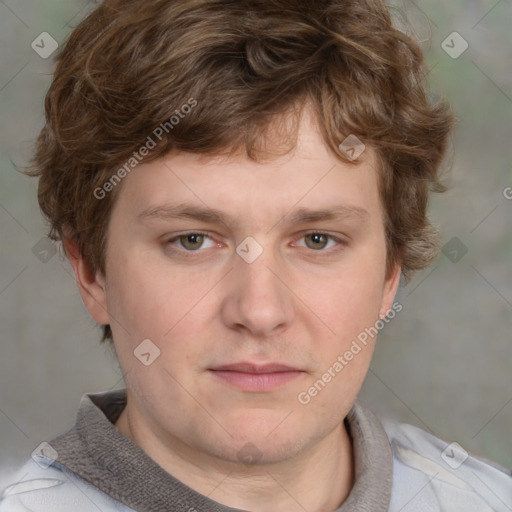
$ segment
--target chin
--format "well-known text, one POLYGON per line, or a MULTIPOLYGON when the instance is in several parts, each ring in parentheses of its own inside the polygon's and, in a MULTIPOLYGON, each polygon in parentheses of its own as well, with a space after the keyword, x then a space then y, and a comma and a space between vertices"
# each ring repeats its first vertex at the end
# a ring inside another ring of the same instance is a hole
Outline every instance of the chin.
POLYGON ((230 441, 231 450, 234 445, 236 449, 237 460, 246 455, 255 457, 260 456, 262 462, 270 463, 282 461, 295 455, 301 451, 311 436, 307 435, 299 425, 295 425, 291 422, 285 426, 289 419, 282 420, 287 416, 282 414, 277 421, 275 417, 269 418, 268 421, 260 419, 260 423, 239 424, 230 441))

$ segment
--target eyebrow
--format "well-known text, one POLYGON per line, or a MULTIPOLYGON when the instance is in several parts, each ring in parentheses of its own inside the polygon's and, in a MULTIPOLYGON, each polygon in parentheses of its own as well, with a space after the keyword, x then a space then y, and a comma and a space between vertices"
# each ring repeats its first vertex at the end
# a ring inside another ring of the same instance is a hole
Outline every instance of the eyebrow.
MULTIPOLYGON (((174 219, 189 219, 214 224, 223 224, 230 227, 234 224, 235 218, 217 209, 212 208, 195 206, 188 204, 162 204, 148 207, 138 214, 137 218, 141 221, 155 219, 167 220, 174 219)), ((287 223, 292 224, 311 223, 321 221, 336 221, 349 220, 353 219, 357 221, 364 222, 368 220, 369 214, 367 210, 358 206, 340 204, 330 208, 315 210, 302 207, 296 209, 291 213, 285 214, 278 223, 288 217, 287 223)))

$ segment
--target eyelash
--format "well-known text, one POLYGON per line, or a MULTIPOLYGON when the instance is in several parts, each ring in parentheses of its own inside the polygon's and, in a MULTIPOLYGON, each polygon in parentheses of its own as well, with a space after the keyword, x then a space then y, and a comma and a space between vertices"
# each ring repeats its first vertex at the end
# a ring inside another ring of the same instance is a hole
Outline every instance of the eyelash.
MULTIPOLYGON (((328 239, 336 242, 339 246, 328 249, 320 249, 318 250, 310 249, 311 252, 320 254, 325 253, 322 255, 328 256, 334 253, 336 253, 344 249, 349 244, 345 241, 327 232, 313 230, 305 232, 298 238, 293 243, 309 235, 323 235, 328 237, 328 239)), ((167 240, 165 245, 173 245, 173 243, 178 241, 182 238, 192 235, 198 235, 209 238, 213 240, 209 233, 202 231, 192 231, 178 234, 172 238, 167 240)), ((178 248, 173 247, 173 251, 182 253, 183 256, 188 257, 194 257, 197 253, 203 252, 201 248, 194 251, 188 250, 184 248, 178 248)))

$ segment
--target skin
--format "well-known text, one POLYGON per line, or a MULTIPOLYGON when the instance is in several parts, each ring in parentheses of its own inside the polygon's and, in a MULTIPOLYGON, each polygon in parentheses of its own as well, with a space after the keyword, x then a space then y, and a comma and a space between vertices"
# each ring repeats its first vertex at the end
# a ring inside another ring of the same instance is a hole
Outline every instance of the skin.
POLYGON ((356 165, 341 161, 326 147, 312 118, 303 116, 295 149, 287 155, 257 164, 244 156, 207 157, 186 153, 172 153, 159 160, 136 167, 123 181, 108 227, 105 276, 92 272, 69 239, 65 243, 85 306, 98 323, 111 325, 115 346, 126 382, 129 401, 116 426, 168 472, 199 492, 225 505, 255 512, 300 511, 323 512, 335 510, 349 494, 354 482, 353 453, 350 439, 343 421, 359 393, 371 360, 374 338, 305 406, 298 401, 298 394, 307 390, 348 350, 358 334, 384 316, 392 305, 399 279, 399 265, 387 276, 385 233, 373 151, 368 146, 356 165), (239 361, 284 364, 302 370, 295 378, 274 390, 258 392, 241 390, 219 378, 210 368, 239 361), (147 208, 178 203, 219 210, 228 216, 224 223, 188 218, 138 217, 147 208), (341 206, 366 212, 361 215, 349 213, 337 219, 291 222, 296 208, 320 210, 341 206), (235 250, 247 236, 253 237, 264 251, 253 263, 246 263, 235 250), (160 356, 146 367, 133 354, 143 339, 149 339, 160 349, 160 356), (254 451, 255 463, 245 464, 239 457, 248 450, 254 451), (184 232, 207 232, 205 239, 183 236, 184 232), (330 234, 334 238, 313 236, 310 231, 330 234))

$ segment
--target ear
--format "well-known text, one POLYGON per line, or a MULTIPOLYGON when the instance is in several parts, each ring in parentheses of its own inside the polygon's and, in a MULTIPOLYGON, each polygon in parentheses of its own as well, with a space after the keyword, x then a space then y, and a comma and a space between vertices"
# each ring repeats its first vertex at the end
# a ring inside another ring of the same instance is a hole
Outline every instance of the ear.
POLYGON ((110 323, 107 307, 106 294, 105 279, 101 272, 93 272, 80 253, 76 240, 70 237, 63 237, 63 244, 65 252, 72 266, 78 288, 84 304, 92 318, 99 324, 105 325, 110 323))
POLYGON ((399 285, 401 272, 401 265, 397 263, 393 268, 391 272, 387 278, 386 278, 384 286, 380 312, 379 313, 379 318, 382 319, 387 316, 388 312, 392 307, 395 296, 399 285))

